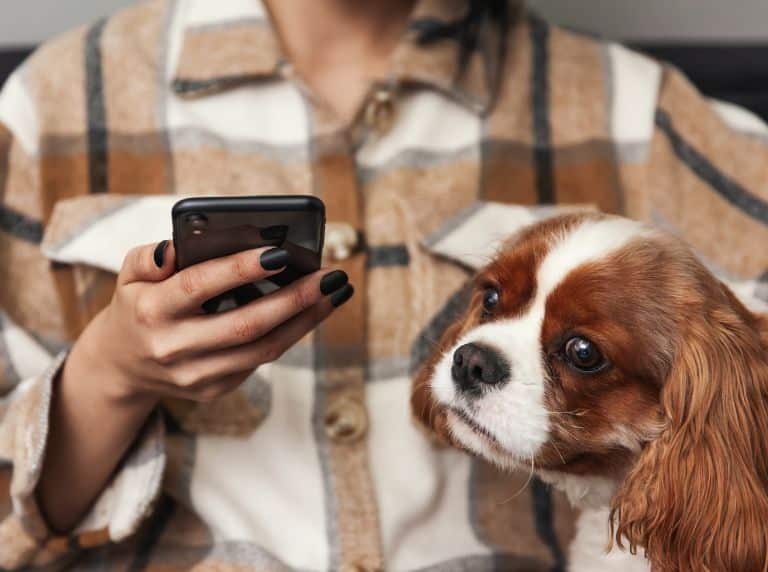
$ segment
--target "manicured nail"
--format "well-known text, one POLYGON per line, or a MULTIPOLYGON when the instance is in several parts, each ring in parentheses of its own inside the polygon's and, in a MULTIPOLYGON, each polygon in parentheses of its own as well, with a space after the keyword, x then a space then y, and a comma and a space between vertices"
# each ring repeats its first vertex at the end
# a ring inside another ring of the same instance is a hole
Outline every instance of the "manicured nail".
POLYGON ((203 311, 208 314, 215 313, 220 305, 221 299, 219 296, 214 298, 210 299, 203 303, 202 306, 203 311))
POLYGON ((153 256, 154 262, 158 268, 162 268, 164 264, 164 259, 165 251, 169 240, 163 240, 158 243, 154 251, 153 256))
POLYGON ((290 261, 290 255, 288 251, 280 248, 273 248, 266 251, 260 256, 260 263, 263 269, 268 270, 276 270, 285 266, 290 261))
POLYGON ((324 275, 320 282, 320 290, 323 295, 331 294, 340 288, 348 282, 348 276, 343 270, 335 270, 324 275))
POLYGON ((351 284, 347 284, 334 293, 331 297, 331 302, 334 307, 339 307, 352 297, 354 290, 353 286, 351 284))

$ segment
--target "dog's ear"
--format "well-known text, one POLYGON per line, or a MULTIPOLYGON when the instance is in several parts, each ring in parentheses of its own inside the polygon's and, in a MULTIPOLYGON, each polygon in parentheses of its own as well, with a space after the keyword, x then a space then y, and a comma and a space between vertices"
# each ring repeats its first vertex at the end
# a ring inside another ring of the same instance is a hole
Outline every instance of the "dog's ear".
POLYGON ((626 538, 632 553, 642 546, 655 571, 768 571, 768 390, 768 320, 754 316, 727 291, 727 301, 689 325, 660 395, 665 425, 659 437, 648 444, 613 500, 611 523, 619 547, 626 538))

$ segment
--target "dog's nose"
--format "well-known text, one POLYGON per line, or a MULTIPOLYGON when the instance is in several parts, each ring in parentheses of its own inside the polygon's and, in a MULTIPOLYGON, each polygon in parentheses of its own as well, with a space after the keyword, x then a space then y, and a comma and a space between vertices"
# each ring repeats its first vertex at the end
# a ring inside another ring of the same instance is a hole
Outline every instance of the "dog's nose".
POLYGON ((475 343, 469 343, 461 346, 454 351, 451 372, 454 382, 460 390, 468 393, 479 392, 483 386, 497 386, 508 380, 510 375, 510 367, 508 363, 498 351, 486 345, 475 343))

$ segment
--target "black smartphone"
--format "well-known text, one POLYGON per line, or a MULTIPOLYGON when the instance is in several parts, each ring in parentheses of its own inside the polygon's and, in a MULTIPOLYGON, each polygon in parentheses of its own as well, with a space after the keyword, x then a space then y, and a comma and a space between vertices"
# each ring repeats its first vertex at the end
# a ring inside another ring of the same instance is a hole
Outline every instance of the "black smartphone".
POLYGON ((176 253, 176 267, 180 270, 203 261, 236 253, 244 250, 268 246, 283 248, 290 253, 290 262, 284 270, 268 279, 240 287, 206 303, 203 308, 208 312, 215 311, 225 305, 240 305, 268 293, 320 268, 325 226, 325 205, 317 197, 301 195, 214 197, 193 197, 180 200, 172 207, 173 240, 176 253))

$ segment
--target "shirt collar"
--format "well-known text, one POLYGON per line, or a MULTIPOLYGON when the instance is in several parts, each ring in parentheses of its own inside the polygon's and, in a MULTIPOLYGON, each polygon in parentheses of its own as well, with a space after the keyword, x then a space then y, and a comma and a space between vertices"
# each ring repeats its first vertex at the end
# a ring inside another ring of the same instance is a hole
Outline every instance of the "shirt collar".
MULTIPOLYGON (((219 4, 204 0, 190 0, 189 8, 183 15, 181 48, 172 81, 172 88, 180 97, 195 98, 223 91, 243 84, 276 77, 284 61, 280 41, 261 0, 237 2, 239 6, 223 13, 211 8, 219 4)), ((439 90, 478 113, 485 113, 492 103, 503 61, 504 45, 498 27, 484 20, 478 23, 477 49, 473 51, 462 73, 458 62, 462 39, 457 35, 457 23, 467 16, 468 1, 464 0, 417 0, 405 33, 394 51, 391 75, 381 80, 402 85, 426 86, 439 90)), ((510 0, 510 23, 517 14, 517 0, 510 0)))

